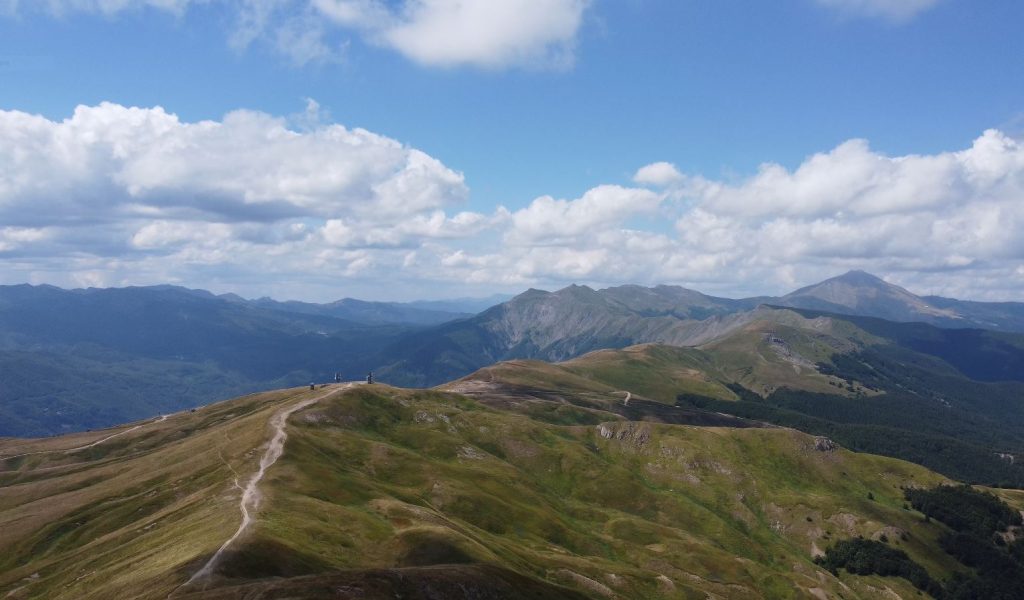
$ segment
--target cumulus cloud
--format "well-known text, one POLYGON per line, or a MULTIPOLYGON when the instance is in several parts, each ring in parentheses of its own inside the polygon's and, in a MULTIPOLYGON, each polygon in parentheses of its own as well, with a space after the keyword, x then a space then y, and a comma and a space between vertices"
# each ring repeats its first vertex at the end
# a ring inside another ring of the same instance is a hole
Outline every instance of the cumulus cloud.
POLYGON ((682 174, 665 162, 640 168, 633 180, 659 190, 600 185, 572 201, 541 197, 511 215, 502 250, 472 253, 460 249, 445 256, 444 269, 467 280, 527 284, 580 281, 601 285, 624 283, 681 283, 709 291, 732 295, 778 293, 858 267, 876 272, 922 293, 938 293, 970 298, 1015 298, 1024 284, 1024 202, 1024 145, 1000 131, 986 131, 965 150, 927 155, 889 156, 871 149, 865 140, 853 140, 811 156, 793 170, 767 163, 749 178, 727 181, 682 174), (674 211, 674 231, 630 228, 637 215, 663 215, 674 211))
POLYGON ((368 221, 385 220, 460 203, 468 194, 461 175, 422 152, 366 130, 328 125, 303 133, 290 129, 286 120, 254 111, 234 111, 219 121, 186 123, 161 108, 134 108, 107 103, 96 106, 78 106, 71 117, 59 122, 17 111, 0 111, 0 220, 32 226, 84 220, 105 221, 134 217, 222 220, 232 222, 349 216, 368 221))
POLYGON ((767 163, 745 178, 721 180, 681 172, 667 162, 639 168, 631 185, 601 184, 571 199, 542 196, 512 208, 467 209, 469 191, 461 174, 425 153, 378 134, 330 123, 314 109, 293 119, 237 110, 216 121, 185 122, 163 109, 101 105, 80 107, 63 121, 15 111, 0 111, 0 248, 5 265, 0 282, 32 281, 71 285, 117 285, 174 282, 240 292, 326 300, 348 293, 392 298, 521 290, 527 286, 556 287, 573 282, 596 285, 676 283, 723 295, 779 293, 856 267, 878 273, 915 291, 981 299, 1019 298, 1024 282, 1024 143, 1002 132, 989 129, 962 150, 890 157, 858 139, 809 156, 794 169, 767 163))
POLYGON ((851 266, 895 273, 929 291, 958 289, 961 295, 976 296, 984 289, 970 289, 970 285, 1001 287, 995 276, 1011 275, 1024 260, 1024 243, 1017 234, 1024 222, 1024 145, 997 130, 988 130, 964 151, 892 157, 872 151, 864 140, 846 142, 830 152, 813 155, 792 172, 776 164, 763 165, 756 175, 737 183, 702 180, 688 181, 677 192, 697 203, 693 209, 680 216, 675 226, 684 247, 712 249, 730 257, 730 263, 746 268, 779 269, 785 266, 823 274, 851 266))
POLYGON ((940 0, 814 0, 820 5, 835 9, 846 14, 871 17, 878 17, 893 21, 903 21, 908 20, 936 5, 940 0))
MULTIPOLYGON (((561 68, 572 64, 577 37, 589 0, 120 0, 45 0, 30 7, 57 15, 90 12, 112 15, 127 11, 153 9, 180 15, 196 4, 217 3, 231 7, 237 15, 237 25, 229 40, 233 46, 242 50, 257 41, 265 42, 297 64, 338 59, 346 42, 337 38, 349 32, 356 33, 368 43, 393 50, 418 63, 429 66, 452 67, 466 65, 491 69, 518 66, 561 68)), ((0 0, 9 4, 4 12, 15 13, 19 7, 17 0, 0 0)))
POLYGON ((640 168, 633 177, 633 181, 638 184, 659 187, 663 187, 679 183, 684 177, 673 164, 666 162, 656 162, 640 168))
POLYGON ((105 272, 113 283, 164 278, 177 282, 194 265, 217 265, 225 275, 262 267, 267 274, 290 268, 296 275, 316 269, 340 273, 357 272, 352 263, 368 265, 373 257, 352 254, 353 249, 415 247, 427 240, 450 240, 473 236, 502 218, 500 211, 491 217, 468 211, 447 213, 463 204, 469 194, 462 175, 425 153, 369 131, 305 119, 302 128, 292 127, 288 120, 253 111, 234 111, 218 121, 185 122, 161 108, 135 108, 106 103, 95 106, 79 106, 70 117, 59 121, 17 111, 0 111, 0 250, 13 278, 58 273, 56 283, 78 281, 80 273, 89 272, 91 283, 105 272))
POLYGON ((512 225, 505 240, 512 243, 546 245, 559 244, 591 236, 610 227, 618 226, 633 215, 650 213, 657 209, 664 197, 647 190, 608 185, 603 185, 587 191, 581 198, 573 200, 557 200, 549 196, 537 198, 529 205, 511 215, 512 225))
POLYGON ((448 66, 470 64, 486 67, 500 67, 512 64, 535 64, 561 66, 571 63, 575 38, 588 2, 584 0, 419 0, 406 3, 396 18, 375 33, 375 39, 422 64, 448 66))

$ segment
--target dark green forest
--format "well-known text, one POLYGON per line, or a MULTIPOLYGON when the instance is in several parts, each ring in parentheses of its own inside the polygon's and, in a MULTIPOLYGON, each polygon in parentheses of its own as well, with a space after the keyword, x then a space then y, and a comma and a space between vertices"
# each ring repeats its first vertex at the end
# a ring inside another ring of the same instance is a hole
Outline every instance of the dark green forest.
POLYGON ((931 578, 923 567, 911 560, 906 553, 887 544, 887 540, 874 541, 857 538, 840 541, 828 549, 816 562, 836 574, 842 568, 853 574, 902 577, 934 598, 945 600, 1013 600, 1024 598, 1024 540, 1007 541, 1008 532, 1021 526, 1021 515, 992 494, 978 491, 968 486, 941 486, 930 490, 906 489, 905 496, 913 508, 923 513, 924 518, 938 521, 949 529, 937 541, 942 549, 960 562, 965 567, 942 584, 931 578))
POLYGON ((730 386, 740 401, 725 401, 689 394, 678 395, 677 404, 790 427, 816 435, 827 436, 851 450, 886 455, 914 462, 961 481, 1000 487, 1024 487, 1024 465, 1002 457, 1024 455, 1024 384, 1013 382, 985 382, 970 380, 944 363, 898 347, 886 346, 853 354, 836 354, 830 362, 817 365, 820 371, 849 382, 858 382, 877 394, 853 397, 780 388, 765 398, 737 385, 730 386))

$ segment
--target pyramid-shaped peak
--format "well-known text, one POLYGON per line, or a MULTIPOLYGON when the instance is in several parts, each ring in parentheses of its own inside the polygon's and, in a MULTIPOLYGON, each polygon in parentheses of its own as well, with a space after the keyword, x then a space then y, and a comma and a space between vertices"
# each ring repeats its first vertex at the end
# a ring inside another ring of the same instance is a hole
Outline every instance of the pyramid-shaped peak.
POLYGON ((851 270, 844 274, 833 279, 856 285, 888 285, 883 279, 867 272, 862 270, 851 270))

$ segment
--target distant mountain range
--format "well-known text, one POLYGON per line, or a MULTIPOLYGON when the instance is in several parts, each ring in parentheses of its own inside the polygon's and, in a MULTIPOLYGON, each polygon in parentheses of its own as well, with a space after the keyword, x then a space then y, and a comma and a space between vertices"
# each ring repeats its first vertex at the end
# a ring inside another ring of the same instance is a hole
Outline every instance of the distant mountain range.
MULTIPOLYGON (((401 385, 436 386, 501 360, 530 357, 559 362, 599 349, 653 342, 678 347, 707 345, 752 322, 768 307, 787 307, 882 319, 886 322, 919 322, 946 329, 986 329, 1005 332, 1024 332, 1024 304, 970 302, 934 297, 920 297, 864 272, 854 271, 780 297, 724 299, 676 286, 621 286, 598 290, 575 285, 553 292, 532 289, 473 315, 468 310, 501 298, 439 302, 389 303, 345 299, 326 304, 244 298, 170 286, 105 289, 64 290, 50 286, 0 286, 0 435, 44 435, 104 426, 256 390, 332 379, 338 371, 347 379, 360 378, 373 369, 379 379, 401 385)), ((1010 367, 998 362, 988 370, 1002 372, 1010 367)))
POLYGON ((1024 303, 996 303, 970 302, 936 297, 922 298, 860 270, 850 272, 780 297, 759 297, 735 300, 710 296, 678 286, 643 287, 630 285, 597 290, 575 285, 553 292, 532 289, 471 318, 448 323, 405 336, 387 349, 381 359, 396 358, 382 369, 382 376, 402 385, 435 385, 500 360, 527 358, 560 361, 600 348, 616 348, 642 343, 659 343, 676 346, 695 346, 709 342, 749 322, 758 306, 805 308, 838 314, 879 318, 895 322, 921 322, 944 328, 975 328, 1024 333, 1024 303))
POLYGON ((251 391, 332 379, 337 371, 347 379, 361 378, 375 365, 381 349, 404 334, 422 327, 469 315, 396 303, 367 302, 349 299, 327 304, 253 300, 172 286, 64 290, 51 286, 0 286, 0 435, 46 435, 103 426, 197 405, 251 391))

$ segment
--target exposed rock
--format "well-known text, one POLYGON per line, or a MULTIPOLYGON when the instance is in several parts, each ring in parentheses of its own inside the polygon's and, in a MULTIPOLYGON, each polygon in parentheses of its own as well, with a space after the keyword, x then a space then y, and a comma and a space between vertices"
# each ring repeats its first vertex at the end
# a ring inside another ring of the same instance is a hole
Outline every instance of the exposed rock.
POLYGON ((614 439, 626 443, 630 443, 638 449, 645 447, 650 439, 651 434, 649 425, 631 422, 624 423, 611 423, 601 424, 597 426, 598 434, 602 437, 610 440, 614 439))
POLYGON ((481 460, 486 458, 487 454, 471 446, 462 446, 457 453, 459 458, 473 460, 481 460))
POLYGON ((838 449, 840 447, 834 441, 829 438, 828 437, 815 437, 814 444, 814 450, 821 452, 832 452, 838 449))
POLYGON ((859 520, 856 515, 849 513, 838 513, 828 518, 827 522, 831 523, 841 528, 846 535, 852 535, 856 533, 856 528, 859 520))

